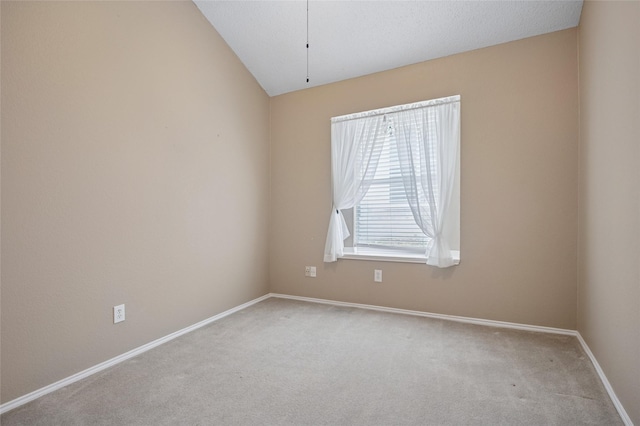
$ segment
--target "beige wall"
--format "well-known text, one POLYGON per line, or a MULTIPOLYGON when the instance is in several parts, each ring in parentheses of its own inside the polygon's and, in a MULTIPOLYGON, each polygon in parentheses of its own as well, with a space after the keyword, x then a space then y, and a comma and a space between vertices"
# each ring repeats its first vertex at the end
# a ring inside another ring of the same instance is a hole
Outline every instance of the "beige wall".
POLYGON ((640 424, 640 333, 640 261, 639 90, 638 26, 640 3, 585 3, 579 34, 580 84, 578 88, 577 31, 573 29, 461 54, 369 76, 275 97, 271 101, 192 3, 23 3, 2 2, 2 123, 1 402, 5 402, 263 294, 274 292, 572 329, 578 326, 633 420, 640 424), (462 94, 461 265, 444 271, 413 264, 358 261, 321 262, 330 205, 330 116, 444 96, 462 94), (122 302, 127 305, 127 321, 113 326, 111 307, 122 302), (318 278, 304 278, 304 265, 318 266, 318 278), (384 270, 384 283, 373 283, 373 268, 384 270), (581 148, 578 154, 578 98, 581 110, 581 148))
POLYGON ((593 352, 634 424, 640 424, 640 145, 640 2, 585 2, 579 29, 581 134, 580 155, 581 175, 578 310, 578 329, 593 352))
POLYGON ((268 292, 269 131, 269 98, 192 2, 2 2, 2 387, 3 403, 268 292), (127 321, 112 325, 112 306, 125 302, 127 321))
POLYGON ((576 275, 578 160, 578 93, 576 28, 553 33, 272 98, 271 107, 271 187, 270 286, 274 292, 521 323, 576 329, 576 275), (354 112, 457 94, 462 95, 461 184, 461 265, 444 271, 418 264, 344 260, 324 265, 323 252, 330 208, 330 117, 354 112), (304 278, 304 265, 318 266, 318 278, 304 278), (382 268, 384 283, 373 283, 373 268, 382 268))

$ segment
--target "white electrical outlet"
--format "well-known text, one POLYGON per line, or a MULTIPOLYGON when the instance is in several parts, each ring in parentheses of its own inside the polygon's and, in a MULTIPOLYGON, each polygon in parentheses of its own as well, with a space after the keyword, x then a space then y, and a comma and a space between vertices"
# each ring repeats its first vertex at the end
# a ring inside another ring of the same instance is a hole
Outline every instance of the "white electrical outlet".
POLYGON ((117 323, 121 322, 125 320, 125 306, 126 305, 122 304, 113 307, 113 318, 114 324, 117 323))
POLYGON ((308 277, 316 277, 316 267, 314 266, 305 266, 305 276, 308 277))
POLYGON ((374 269, 374 281, 377 282, 382 282, 382 270, 380 270, 376 269, 375 271, 374 269))

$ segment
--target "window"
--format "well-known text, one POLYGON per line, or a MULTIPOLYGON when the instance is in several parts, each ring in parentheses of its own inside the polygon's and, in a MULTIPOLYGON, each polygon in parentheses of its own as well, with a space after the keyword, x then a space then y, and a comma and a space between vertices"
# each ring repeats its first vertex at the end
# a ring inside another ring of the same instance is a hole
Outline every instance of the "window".
POLYGON ((414 218, 406 196, 399 160, 392 119, 387 117, 387 127, 385 132, 382 136, 382 150, 375 174, 372 179, 368 190, 360 202, 355 205, 353 211, 353 247, 418 252, 424 253, 427 242, 427 237, 417 224, 414 218))
POLYGON ((424 262, 435 266, 446 267, 459 262, 459 122, 460 96, 445 98, 332 118, 332 177, 334 208, 330 222, 324 261, 330 262, 342 258, 357 258, 424 262))

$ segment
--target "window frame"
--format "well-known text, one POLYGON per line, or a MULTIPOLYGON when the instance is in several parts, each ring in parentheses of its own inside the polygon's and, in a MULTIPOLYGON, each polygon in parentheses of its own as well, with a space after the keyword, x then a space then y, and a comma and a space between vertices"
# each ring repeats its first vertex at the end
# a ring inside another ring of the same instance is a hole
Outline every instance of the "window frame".
MULTIPOLYGON (((343 255, 338 259, 355 260, 384 261, 392 262, 417 263, 425 264, 427 257, 424 252, 418 252, 414 249, 404 250, 400 248, 360 247, 354 245, 354 240, 356 228, 355 219, 355 211, 356 207, 343 211, 344 217, 351 235, 345 241, 343 255)), ((455 178, 454 185, 454 192, 452 196, 452 211, 448 213, 446 220, 447 224, 444 231, 447 235, 451 249, 451 253, 455 265, 460 264, 460 172, 461 166, 459 149, 457 157, 455 178)), ((412 104, 407 104, 376 110, 382 114, 387 110, 391 112, 394 109, 406 107, 412 104)), ((422 102, 437 102, 441 99, 426 100, 422 102)))

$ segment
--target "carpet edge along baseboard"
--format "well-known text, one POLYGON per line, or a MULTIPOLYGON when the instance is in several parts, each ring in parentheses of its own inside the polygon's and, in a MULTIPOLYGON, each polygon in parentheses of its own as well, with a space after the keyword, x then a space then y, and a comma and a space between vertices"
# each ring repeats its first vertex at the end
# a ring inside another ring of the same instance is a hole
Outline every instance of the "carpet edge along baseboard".
POLYGON ((577 338, 582 348, 588 356, 614 405, 625 425, 632 426, 634 425, 615 393, 610 383, 589 347, 578 331, 574 330, 532 325, 441 314, 370 305, 274 293, 264 295, 158 339, 141 346, 46 386, 0 405, 0 414, 10 411, 36 399, 97 373, 197 329, 270 298, 277 298, 332 305, 406 315, 416 316, 493 327, 572 336, 577 338))

